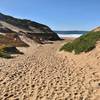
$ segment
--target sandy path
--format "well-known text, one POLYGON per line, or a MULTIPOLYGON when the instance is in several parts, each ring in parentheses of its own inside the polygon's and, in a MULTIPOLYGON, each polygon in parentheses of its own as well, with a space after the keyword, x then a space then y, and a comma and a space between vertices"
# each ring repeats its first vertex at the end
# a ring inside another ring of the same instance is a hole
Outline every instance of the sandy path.
POLYGON ((18 55, 16 58, 8 60, 0 58, 0 100, 100 100, 100 73, 100 48, 98 45, 97 49, 87 54, 82 54, 78 56, 74 56, 73 54, 67 53, 59 53, 57 50, 61 47, 62 43, 58 41, 53 44, 40 45, 22 49, 20 50, 24 51, 25 55, 18 55))

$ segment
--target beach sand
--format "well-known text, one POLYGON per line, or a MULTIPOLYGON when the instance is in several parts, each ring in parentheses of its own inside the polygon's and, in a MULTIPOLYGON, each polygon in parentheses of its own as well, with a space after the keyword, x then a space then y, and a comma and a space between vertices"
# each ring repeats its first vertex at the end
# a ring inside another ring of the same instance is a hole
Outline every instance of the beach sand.
POLYGON ((0 100, 100 100, 100 43, 97 44, 96 49, 95 49, 88 53, 83 53, 79 55, 75 55, 71 53, 65 52, 59 52, 59 48, 65 43, 71 39, 66 39, 68 40, 52 42, 54 43, 52 44, 39 45, 35 43, 30 44, 32 45, 31 46, 27 48, 17 48, 24 52, 24 55, 15 55, 15 58, 11 59, 4 59, 0 58, 0 100), (33 47, 32 44, 34 45, 33 47))

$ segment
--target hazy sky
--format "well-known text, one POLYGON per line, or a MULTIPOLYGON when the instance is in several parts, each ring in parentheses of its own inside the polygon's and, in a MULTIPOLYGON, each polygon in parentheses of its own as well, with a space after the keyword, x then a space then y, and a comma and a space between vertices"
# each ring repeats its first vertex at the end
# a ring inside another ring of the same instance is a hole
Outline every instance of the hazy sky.
POLYGON ((32 20, 35 21, 45 24, 49 26, 54 30, 89 30, 95 27, 100 25, 100 0, 0 0, 0 12, 3 12, 1 13, 12 15, 16 17, 23 18, 27 18, 32 20))

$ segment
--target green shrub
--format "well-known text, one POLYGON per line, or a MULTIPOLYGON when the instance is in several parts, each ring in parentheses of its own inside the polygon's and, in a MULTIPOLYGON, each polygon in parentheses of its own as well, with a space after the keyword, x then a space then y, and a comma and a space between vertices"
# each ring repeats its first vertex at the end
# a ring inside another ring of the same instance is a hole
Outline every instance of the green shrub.
POLYGON ((66 44, 59 50, 62 51, 62 50, 72 52, 73 48, 72 42, 71 44, 70 42, 66 44))
POLYGON ((3 52, 0 52, 0 57, 10 59, 8 58, 12 58, 11 55, 3 52))
POLYGON ((11 54, 24 54, 21 52, 17 49, 15 48, 17 47, 9 46, 2 45, 1 47, 0 45, 0 57, 5 58, 12 58, 11 54))
POLYGON ((60 50, 60 51, 64 50, 65 51, 72 52, 74 49, 75 54, 78 54, 82 52, 87 52, 93 49, 94 47, 95 49, 95 46, 96 42, 100 40, 100 32, 91 32, 93 31, 89 32, 88 33, 83 35, 80 37, 76 39, 72 42, 70 42, 64 45, 60 50))

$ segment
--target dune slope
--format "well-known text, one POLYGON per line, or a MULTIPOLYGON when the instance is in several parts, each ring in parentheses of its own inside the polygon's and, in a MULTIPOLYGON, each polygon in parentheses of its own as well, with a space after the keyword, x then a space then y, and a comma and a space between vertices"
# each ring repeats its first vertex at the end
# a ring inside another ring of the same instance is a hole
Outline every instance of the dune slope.
MULTIPOLYGON (((1 59, 0 57, 0 100, 100 100, 100 49, 100 43, 98 43, 96 49, 88 53, 84 54, 85 53, 78 55, 74 55, 70 53, 61 52, 59 53, 58 51, 62 44, 65 44, 61 41, 57 41, 52 44, 39 45, 31 46, 28 48, 17 48, 23 51, 25 55, 16 55, 16 58, 7 60, 8 59, 1 59)), ((25 39, 24 42, 26 41, 25 39)))

